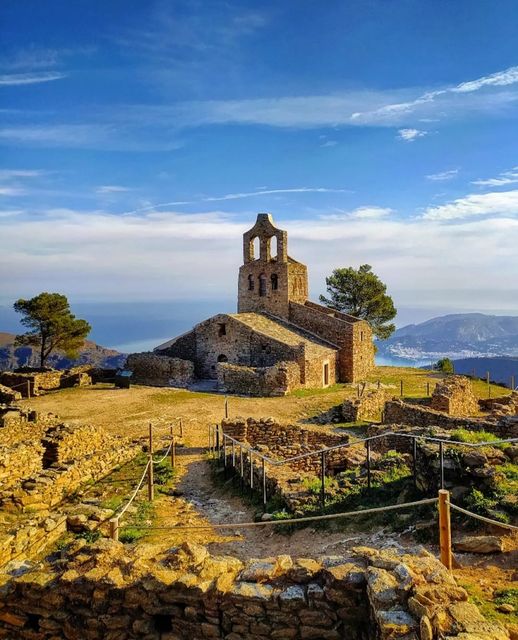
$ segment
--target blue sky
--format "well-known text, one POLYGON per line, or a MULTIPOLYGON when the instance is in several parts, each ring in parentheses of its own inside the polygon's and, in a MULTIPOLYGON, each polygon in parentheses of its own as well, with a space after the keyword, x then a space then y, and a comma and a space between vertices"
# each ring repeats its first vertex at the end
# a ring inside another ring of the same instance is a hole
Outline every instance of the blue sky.
POLYGON ((309 265, 312 297, 316 298, 332 268, 370 262, 400 306, 426 309, 518 312, 518 46, 516 39, 518 4, 513 0, 354 1, 215 2, 57 0, 4 0, 0 8, 2 31, 0 59, 0 232, 2 239, 0 304, 48 290, 62 291, 75 301, 128 301, 233 298, 241 256, 240 236, 260 211, 271 211, 279 225, 290 232, 290 254, 309 265))

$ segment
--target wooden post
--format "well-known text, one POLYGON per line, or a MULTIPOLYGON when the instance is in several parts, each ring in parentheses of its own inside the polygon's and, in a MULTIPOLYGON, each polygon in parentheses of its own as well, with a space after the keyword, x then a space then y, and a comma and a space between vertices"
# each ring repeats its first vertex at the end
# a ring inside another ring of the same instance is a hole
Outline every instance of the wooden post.
POLYGON ((225 417, 227 420, 229 416, 228 409, 228 399, 229 398, 225 397, 225 417))
POLYGON ((325 507, 325 473, 326 469, 325 462, 325 451, 321 451, 321 493, 320 498, 321 506, 321 510, 324 511, 325 507))
POLYGON ((220 463, 221 457, 220 436, 219 424, 217 424, 216 427, 216 440, 217 458, 220 463))
POLYGON ((152 424, 150 421, 149 426, 149 444, 148 467, 148 500, 152 502, 154 498, 153 473, 153 457, 152 459, 153 451, 153 435, 152 424))
POLYGON ((404 388, 403 381, 401 378, 400 383, 400 395, 402 398, 403 394, 403 390, 404 388))
POLYGON ((176 463, 176 443, 174 434, 172 435, 171 450, 171 465, 174 470, 176 463))
POLYGON ((109 532, 110 538, 116 541, 118 541, 119 537, 119 519, 118 517, 114 517, 109 520, 109 532))
POLYGON ((371 488, 371 457, 370 440, 368 440, 366 444, 367 452, 367 486, 370 491, 371 488))
POLYGON ((27 380, 27 398, 31 398, 30 382, 31 381, 27 380))
POLYGON ((426 385, 427 396, 430 396, 430 382, 428 381, 426 385))
POLYGON ((413 443, 413 478, 414 488, 417 488, 417 441, 416 437, 412 437, 413 443))
POLYGON ((450 570, 452 569, 451 527, 451 522, 449 500, 450 496, 449 491, 442 489, 439 492, 439 523, 440 545, 440 560, 445 567, 450 570))
POLYGON ((267 494, 266 479, 265 460, 263 457, 262 462, 262 474, 263 494, 263 505, 266 509, 267 499, 267 494))
POLYGON ((381 382, 380 379, 378 379, 377 383, 377 387, 379 390, 381 386, 381 382))
POLYGON ((444 489, 444 452, 443 441, 440 441, 439 444, 440 469, 440 486, 441 490, 444 489))
POLYGON ((183 438, 183 420, 181 417, 179 420, 180 433, 180 437, 183 438))

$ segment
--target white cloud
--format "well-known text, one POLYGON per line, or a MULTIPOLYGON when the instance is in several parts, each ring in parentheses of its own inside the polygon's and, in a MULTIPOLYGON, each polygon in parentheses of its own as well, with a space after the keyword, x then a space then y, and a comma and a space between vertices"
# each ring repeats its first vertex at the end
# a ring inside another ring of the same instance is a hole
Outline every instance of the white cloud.
POLYGON ((0 86, 17 86, 35 84, 43 83, 63 79, 67 77, 66 74, 54 72, 43 72, 39 73, 30 73, 16 74, 0 75, 0 86))
POLYGON ((398 130, 398 138, 404 141, 409 142, 413 142, 418 138, 426 136, 428 132, 412 128, 406 128, 398 130))
MULTIPOLYGON (((167 211, 139 216, 115 216, 102 211, 53 210, 39 212, 38 217, 16 216, 1 219, 3 250, 0 254, 0 271, 4 276, 2 296, 8 300, 46 290, 59 290, 77 299, 160 300, 216 298, 236 296, 235 275, 242 260, 241 234, 254 223, 253 215, 237 218, 220 210, 198 215, 167 211)), ((319 219, 276 220, 279 226, 289 231, 289 254, 309 265, 313 299, 324 289, 324 278, 336 267, 369 263, 387 284, 390 292, 418 291, 421 304, 441 290, 441 301, 457 304, 456 292, 486 289, 501 293, 502 299, 507 299, 509 290, 516 289, 515 275, 518 271, 517 237, 518 219, 509 217, 490 220, 461 220, 454 224, 442 224, 440 220, 428 219, 402 220, 387 214, 373 219, 363 216, 335 218, 325 215, 319 219)), ((355 211, 375 209, 368 206, 355 211)), ((472 297, 482 304, 475 292, 472 297)))
POLYGON ((428 220, 434 220, 443 221, 464 219, 476 216, 501 216, 518 217, 518 190, 513 190, 504 192, 492 192, 484 194, 470 194, 446 204, 427 208, 422 217, 428 220))
POLYGON ((97 194, 105 194, 120 193, 129 191, 129 188, 121 186, 115 185, 104 185, 97 188, 96 191, 97 194))
POLYGON ((458 169, 452 169, 454 170, 449 170, 433 174, 426 175, 426 179, 433 181, 446 181, 450 180, 454 178, 458 175, 459 171, 458 169))
POLYGON ((327 140, 320 144, 320 147, 324 148, 336 146, 339 143, 335 140, 327 140))
POLYGON ((496 178, 484 179, 479 179, 472 182, 472 184, 479 186, 484 186, 497 187, 512 184, 518 183, 518 166, 509 171, 503 172, 496 178))

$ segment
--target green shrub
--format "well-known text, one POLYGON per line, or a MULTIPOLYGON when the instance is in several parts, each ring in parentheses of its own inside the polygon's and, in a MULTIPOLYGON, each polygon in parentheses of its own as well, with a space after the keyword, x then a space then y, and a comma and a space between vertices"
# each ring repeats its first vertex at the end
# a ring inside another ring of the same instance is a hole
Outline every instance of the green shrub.
POLYGON ((123 528, 120 532, 119 536, 119 540, 123 543, 128 544, 135 542, 142 538, 145 534, 145 530, 140 529, 130 526, 123 528))

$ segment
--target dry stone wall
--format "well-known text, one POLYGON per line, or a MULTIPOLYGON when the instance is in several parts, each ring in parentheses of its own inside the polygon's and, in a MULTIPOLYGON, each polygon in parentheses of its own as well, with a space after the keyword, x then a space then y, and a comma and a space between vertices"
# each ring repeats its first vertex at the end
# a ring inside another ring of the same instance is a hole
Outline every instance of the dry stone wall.
POLYGON ((493 417, 499 417, 507 415, 511 416, 518 415, 518 391, 513 391, 510 395, 494 398, 482 399, 478 400, 481 410, 490 412, 493 417))
POLYGON ((141 448, 139 444, 118 436, 111 436, 98 427, 81 425, 73 426, 56 422, 56 416, 46 416, 39 422, 20 422, 13 426, 0 429, 0 475, 7 479, 1 484, 0 505, 4 510, 21 512, 46 510, 59 503, 82 484, 90 480, 96 480, 108 474, 114 466, 127 462, 135 456, 141 448))
POLYGON ((150 352, 129 354, 126 363, 126 368, 133 371, 133 378, 135 382, 148 385, 186 387, 193 382, 194 376, 194 365, 192 361, 179 358, 162 355, 157 355, 150 352))
POLYGON ((372 391, 363 392, 361 396, 353 399, 346 399, 342 404, 342 417, 345 422, 355 422, 370 419, 378 419, 384 409, 386 398, 386 393, 383 389, 370 390, 372 391))
POLYGON ((218 388, 221 392, 241 395, 260 396, 284 396, 289 392, 302 386, 300 382, 301 375, 299 365, 295 362, 280 362, 270 367, 254 368, 226 363, 217 363, 218 388))
POLYGON ((28 397, 37 396, 48 391, 75 386, 84 386, 92 383, 90 372, 92 368, 88 365, 82 365, 68 370, 60 371, 56 370, 42 371, 6 371, 0 372, 0 384, 20 393, 22 397, 28 397))
POLYGON ((34 515, 24 523, 0 527, 0 568, 14 560, 23 560, 36 556, 49 546, 54 544, 67 531, 67 520, 66 516, 54 513, 50 514, 45 513, 40 517, 34 515))
POLYGON ((12 389, 4 385, 0 384, 0 404, 11 404, 16 401, 22 399, 22 394, 18 391, 12 389))
POLYGON ((187 543, 165 554, 154 546, 130 555, 121 543, 104 540, 89 546, 78 542, 70 553, 68 561, 45 571, 36 568, 20 577, 9 579, 3 589, 4 596, 0 604, 0 638, 26 640, 55 640, 60 637, 73 640, 199 640, 203 638, 295 640, 418 640, 489 638, 496 640, 509 640, 509 635, 501 624, 486 621, 475 606, 469 603, 466 591, 457 585, 449 572, 430 554, 421 548, 408 549, 396 548, 377 550, 364 547, 353 548, 347 556, 330 556, 314 559, 285 556, 250 560, 245 563, 230 557, 211 556, 203 546, 187 543))
POLYGON ((418 427, 438 427, 448 430, 463 428, 476 431, 488 431, 502 438, 511 438, 518 437, 518 421, 511 416, 497 420, 488 418, 466 418, 456 417, 416 404, 405 402, 399 399, 394 399, 385 403, 384 418, 384 424, 412 425, 418 427))
POLYGON ((447 377, 437 384, 433 392, 431 399, 431 408, 435 410, 459 417, 470 416, 476 415, 479 411, 479 405, 477 399, 472 390, 471 382, 467 377, 458 375, 453 375, 447 377))

